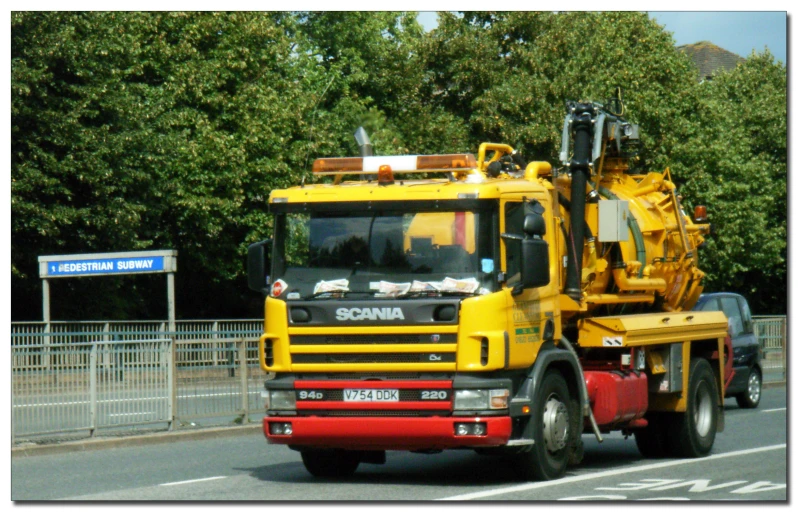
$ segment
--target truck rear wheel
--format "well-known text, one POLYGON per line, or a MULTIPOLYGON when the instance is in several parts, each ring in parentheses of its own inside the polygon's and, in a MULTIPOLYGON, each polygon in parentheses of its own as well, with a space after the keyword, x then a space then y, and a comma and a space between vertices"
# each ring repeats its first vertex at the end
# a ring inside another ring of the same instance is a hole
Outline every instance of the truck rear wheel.
POLYGON ((668 443, 673 455, 683 457, 700 457, 708 454, 714 443, 718 419, 719 394, 714 372, 706 359, 696 358, 691 361, 687 397, 687 408, 686 413, 673 414, 671 427, 668 432, 668 443))
POLYGON ((348 477, 354 474, 360 462, 360 456, 356 453, 344 450, 303 450, 301 453, 302 460, 305 467, 313 476, 323 478, 343 478, 348 477))
POLYGON ((575 425, 582 420, 578 416, 578 402, 572 400, 566 381, 559 371, 551 369, 546 372, 533 402, 530 420, 531 435, 534 442, 530 450, 517 455, 516 464, 519 472, 524 479, 549 480, 561 477, 565 472, 573 448, 575 436, 582 432, 575 433, 575 425))

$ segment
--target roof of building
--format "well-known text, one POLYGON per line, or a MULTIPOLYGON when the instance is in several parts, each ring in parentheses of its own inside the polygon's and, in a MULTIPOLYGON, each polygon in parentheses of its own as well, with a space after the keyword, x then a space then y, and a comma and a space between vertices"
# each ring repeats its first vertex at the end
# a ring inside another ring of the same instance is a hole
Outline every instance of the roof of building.
POLYGON ((710 79, 719 70, 731 70, 740 62, 746 60, 738 55, 719 47, 708 41, 703 41, 692 44, 683 45, 676 48, 685 52, 693 61, 699 69, 700 80, 710 79))

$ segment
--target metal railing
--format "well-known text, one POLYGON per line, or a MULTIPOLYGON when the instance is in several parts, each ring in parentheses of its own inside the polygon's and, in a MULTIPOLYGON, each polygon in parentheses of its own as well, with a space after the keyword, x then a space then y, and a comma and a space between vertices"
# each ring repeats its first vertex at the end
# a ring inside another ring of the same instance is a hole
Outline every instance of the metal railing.
POLYGON ((765 374, 771 374, 778 378, 786 381, 787 363, 787 348, 786 344, 787 334, 787 316, 754 316, 753 321, 755 334, 760 343, 763 353, 762 367, 765 374))
POLYGON ((85 342, 64 344, 50 349, 48 370, 31 362, 40 362, 44 347, 42 343, 12 346, 12 413, 13 435, 62 433, 86 430, 93 434, 98 428, 173 422, 173 403, 171 399, 174 373, 172 341, 167 339, 128 342, 85 342))
POLYGON ((19 437, 86 431, 93 435, 97 429, 166 423, 171 430, 201 418, 211 422, 230 416, 240 423, 247 423, 252 415, 265 413, 260 395, 263 381, 271 376, 259 367, 257 346, 263 323, 256 320, 179 321, 174 332, 166 331, 166 322, 52 322, 49 326, 41 322, 12 323, 12 436, 19 437))

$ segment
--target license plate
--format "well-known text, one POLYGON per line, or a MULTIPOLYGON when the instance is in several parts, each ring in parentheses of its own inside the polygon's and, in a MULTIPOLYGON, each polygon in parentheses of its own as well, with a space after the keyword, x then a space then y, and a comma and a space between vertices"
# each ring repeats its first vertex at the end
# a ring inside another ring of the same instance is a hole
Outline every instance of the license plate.
POLYGON ((399 402, 399 391, 396 389, 344 389, 344 401, 349 402, 399 402))

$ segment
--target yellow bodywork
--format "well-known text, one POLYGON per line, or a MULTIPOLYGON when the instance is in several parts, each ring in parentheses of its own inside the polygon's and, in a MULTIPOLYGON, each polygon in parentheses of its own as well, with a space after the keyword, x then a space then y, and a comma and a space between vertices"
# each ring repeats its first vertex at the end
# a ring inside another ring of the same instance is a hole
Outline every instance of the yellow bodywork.
MULTIPOLYGON (((316 184, 271 192, 270 202, 309 204, 323 202, 341 202, 363 210, 380 201, 410 202, 455 199, 466 197, 497 200, 500 232, 505 232, 504 206, 509 202, 536 200, 543 206, 549 252, 550 284, 513 295, 511 284, 487 294, 462 299, 457 325, 438 325, 289 327, 286 302, 268 297, 265 306, 265 332, 260 339, 260 361, 262 369, 272 372, 485 372, 506 369, 528 369, 533 365, 541 347, 547 322, 553 327, 550 340, 559 340, 567 323, 578 331, 577 346, 587 349, 604 349, 626 354, 631 347, 653 347, 683 342, 685 365, 689 365, 692 343, 706 343, 722 354, 727 321, 722 313, 680 312, 691 308, 700 294, 703 274, 698 268, 697 250, 709 226, 694 224, 682 211, 668 172, 631 175, 619 162, 605 161, 587 188, 595 188, 602 200, 627 200, 632 219, 628 241, 616 241, 623 266, 612 260, 611 243, 585 241, 582 277, 582 301, 577 301, 563 294, 569 241, 562 233, 569 225, 568 210, 560 203, 559 194, 570 199, 570 180, 567 175, 553 176, 551 164, 536 161, 514 176, 486 177, 486 149, 505 154, 513 149, 502 144, 481 147, 477 169, 453 171, 450 179, 397 180, 392 185, 380 186, 377 182, 351 181, 334 184, 316 184), (290 345, 289 337, 316 334, 334 335, 429 334, 456 334, 457 343, 400 345, 396 344, 290 345), (293 357, 299 354, 420 353, 428 351, 456 355, 454 362, 357 363, 294 364, 293 357), (666 313, 593 317, 592 312, 600 306, 653 304, 657 295, 666 313), (274 363, 266 365, 265 344, 269 344, 274 363), (608 345, 607 339, 621 341, 608 345)), ((455 244, 455 213, 450 213, 451 225, 425 222, 424 214, 418 215, 405 235, 404 251, 410 251, 413 238, 426 238, 436 245, 455 244)), ((652 405, 661 410, 685 410, 686 398, 684 392, 652 397, 652 405)), ((466 213, 464 249, 473 254, 475 250, 473 214, 466 213)), ((595 235, 599 227, 597 203, 586 204, 586 222, 595 235)), ((501 240, 494 267, 504 273, 507 269, 507 244, 501 240)), ((655 353, 649 359, 651 373, 661 373, 655 353)), ((685 370, 684 390, 689 375, 685 370)))
POLYGON ((722 312, 710 312, 698 314, 691 312, 682 312, 678 313, 658 313, 609 317, 586 318, 580 321, 579 328, 580 332, 579 343, 581 347, 635 347, 677 342, 685 342, 721 338, 721 344, 727 333, 727 320, 722 312))
MULTIPOLYGON (((597 191, 602 200, 627 201, 630 215, 628 241, 618 241, 624 267, 617 268, 606 253, 607 245, 597 241, 593 244, 587 244, 584 253, 582 286, 587 310, 591 310, 597 305, 618 303, 653 302, 655 292, 664 297, 662 308, 667 311, 689 310, 695 304, 702 290, 701 281, 704 274, 698 267, 698 249, 710 227, 705 224, 695 224, 684 213, 667 169, 664 173, 650 172, 644 175, 629 174, 627 168, 616 162, 608 161, 587 188, 597 191), (620 290, 613 296, 607 296, 607 288, 614 283, 620 290)), ((598 203, 587 203, 586 208, 586 221, 593 233, 597 234, 599 226, 598 203)), ((557 189, 566 197, 570 199, 570 177, 564 176, 556 180, 557 189)), ((561 208, 563 219, 567 224, 569 217, 567 209, 561 208)))

